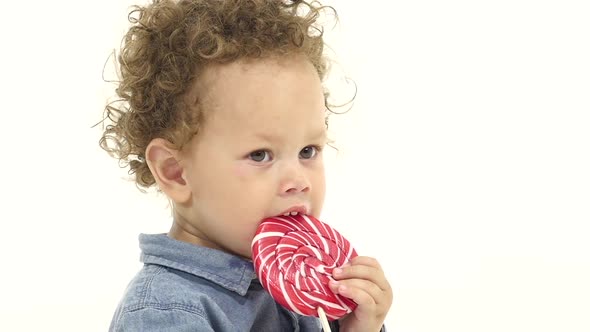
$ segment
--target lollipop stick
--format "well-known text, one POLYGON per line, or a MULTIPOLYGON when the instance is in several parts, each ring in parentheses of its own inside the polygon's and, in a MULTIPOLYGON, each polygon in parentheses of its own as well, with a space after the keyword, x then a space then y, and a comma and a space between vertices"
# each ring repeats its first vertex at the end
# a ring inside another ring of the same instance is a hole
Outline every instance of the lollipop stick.
POLYGON ((318 315, 324 332, 331 332, 331 330, 325 313, 322 307, 318 307, 318 315))

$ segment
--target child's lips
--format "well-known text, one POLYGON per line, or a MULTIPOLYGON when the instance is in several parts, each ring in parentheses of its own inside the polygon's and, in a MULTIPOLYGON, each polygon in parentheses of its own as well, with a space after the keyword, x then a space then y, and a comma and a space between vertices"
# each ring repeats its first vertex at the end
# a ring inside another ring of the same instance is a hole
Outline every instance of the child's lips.
POLYGON ((295 205, 297 206, 293 206, 277 215, 280 216, 285 216, 301 214, 308 214, 309 212, 309 208, 305 205, 295 205))

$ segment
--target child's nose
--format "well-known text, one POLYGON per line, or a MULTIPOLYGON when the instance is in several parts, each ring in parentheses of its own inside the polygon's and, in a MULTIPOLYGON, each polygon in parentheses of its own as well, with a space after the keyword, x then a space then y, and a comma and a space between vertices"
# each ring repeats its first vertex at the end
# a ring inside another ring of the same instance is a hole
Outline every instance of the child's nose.
POLYGON ((285 169, 281 180, 280 189, 281 194, 285 195, 294 194, 302 192, 308 192, 311 188, 311 184, 305 171, 301 165, 292 165, 285 169))

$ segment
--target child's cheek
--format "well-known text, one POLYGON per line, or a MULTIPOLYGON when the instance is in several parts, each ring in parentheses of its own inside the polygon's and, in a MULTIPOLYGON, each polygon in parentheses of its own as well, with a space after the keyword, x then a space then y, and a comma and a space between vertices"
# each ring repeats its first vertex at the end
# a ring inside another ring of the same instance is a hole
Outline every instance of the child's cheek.
POLYGON ((248 179, 251 176, 253 167, 246 162, 237 162, 234 168, 234 175, 240 180, 244 181, 248 179))
POLYGON ((262 166, 251 161, 245 160, 244 161, 240 161, 235 164, 233 169, 233 173, 237 180, 241 182, 253 182, 260 181, 262 176, 268 172, 270 165, 264 165, 262 166))

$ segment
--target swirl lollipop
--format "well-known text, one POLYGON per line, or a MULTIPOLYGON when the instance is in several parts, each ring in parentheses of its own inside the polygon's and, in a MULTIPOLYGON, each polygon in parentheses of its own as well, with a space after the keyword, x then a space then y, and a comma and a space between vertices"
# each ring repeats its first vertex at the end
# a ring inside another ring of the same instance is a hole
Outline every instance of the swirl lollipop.
POLYGON ((252 254, 255 270, 262 285, 278 303, 290 310, 303 315, 312 316, 321 316, 323 311, 332 321, 341 317, 355 309, 357 304, 350 299, 333 293, 328 286, 334 268, 341 266, 357 255, 356 251, 342 235, 328 225, 311 216, 298 214, 293 216, 279 216, 265 219, 261 223, 252 242, 252 254))

